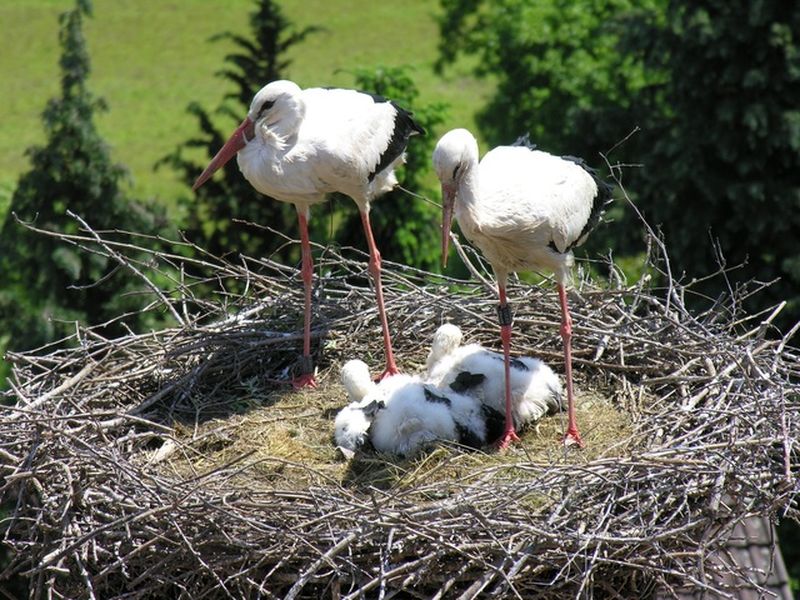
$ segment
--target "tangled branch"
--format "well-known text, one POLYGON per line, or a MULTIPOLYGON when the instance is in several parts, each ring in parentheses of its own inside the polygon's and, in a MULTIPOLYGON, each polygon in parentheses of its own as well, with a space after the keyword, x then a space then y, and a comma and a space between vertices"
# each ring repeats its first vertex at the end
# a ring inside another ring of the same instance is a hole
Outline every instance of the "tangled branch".
MULTIPOLYGON (((25 573, 36 597, 101 598, 339 598, 442 597, 572 598, 589 590, 614 598, 686 586, 730 594, 720 582, 736 580, 713 575, 724 567, 710 558, 723 547, 734 524, 750 515, 797 517, 797 440, 800 436, 800 357, 787 336, 776 336, 770 324, 782 306, 755 317, 737 314, 733 300, 695 316, 683 303, 691 288, 669 279, 667 299, 644 280, 603 289, 582 279, 572 300, 577 385, 598 388, 631 420, 626 435, 587 454, 555 448, 545 457, 518 450, 501 457, 446 448, 428 460, 432 472, 416 481, 386 485, 333 475, 326 464, 251 450, 227 454, 224 462, 178 471, 163 468, 172 458, 202 455, 202 444, 222 444, 250 410, 231 407, 231 390, 293 398, 285 385, 300 346, 303 300, 296 269, 267 259, 222 260, 176 242, 167 250, 147 250, 155 240, 132 234, 105 239, 86 225, 86 233, 68 236, 43 231, 139 271, 153 300, 147 310, 173 316, 174 327, 107 340, 90 328, 78 326, 73 340, 35 352, 12 354, 11 402, 0 417, 0 455, 4 497, 14 505, 5 519, 5 540, 15 555, 5 574, 25 573), (297 482, 275 476, 283 470, 304 473, 297 482)), ((384 291, 400 365, 410 371, 422 366, 433 332, 444 320, 458 324, 470 340, 496 345, 495 299, 479 284, 385 263, 384 291)), ((316 268, 314 336, 323 382, 335 380, 339 364, 356 356, 378 365, 382 355, 380 329, 363 253, 323 247, 316 268)), ((549 287, 519 283, 512 288, 516 307, 515 348, 560 366, 559 309, 549 287)), ((302 405, 297 418, 333 419, 312 405, 302 405)), ((400 464, 406 473, 423 468, 418 464, 400 464)), ((363 464, 386 463, 373 455, 363 464)))

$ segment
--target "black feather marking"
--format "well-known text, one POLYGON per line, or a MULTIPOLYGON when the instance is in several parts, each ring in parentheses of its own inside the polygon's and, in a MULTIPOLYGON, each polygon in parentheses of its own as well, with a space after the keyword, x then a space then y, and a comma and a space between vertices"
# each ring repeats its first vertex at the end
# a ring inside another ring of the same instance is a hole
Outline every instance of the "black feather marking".
POLYGON ((564 410, 563 399, 561 392, 559 388, 555 386, 549 385, 548 387, 551 393, 552 397, 554 401, 550 406, 547 414, 551 415, 564 410))
POLYGON ((530 141, 529 133, 525 133, 525 134, 517 138, 517 140, 511 146, 518 146, 525 147, 532 151, 537 149, 537 145, 530 141))
POLYGON ((458 436, 458 440, 460 444, 470 448, 477 449, 481 448, 485 441, 475 432, 466 426, 456 422, 456 429, 458 436))
MULTIPOLYGON (((592 200, 592 205, 589 217, 576 240, 565 249, 566 252, 583 243, 589 234, 599 222, 607 206, 613 200, 613 186, 600 178, 596 170, 591 167, 581 158, 567 155, 560 158, 574 163, 582 168, 590 175, 597 185, 597 193, 592 200)), ((558 252, 553 242, 551 242, 550 247, 558 252)))
MULTIPOLYGON (((377 104, 389 103, 396 109, 393 131, 387 148, 379 158, 378 163, 368 177, 370 183, 376 175, 388 166, 405 151, 409 138, 413 135, 426 135, 426 131, 418 122, 413 119, 413 113, 404 109, 394 102, 381 95, 362 90, 354 90, 369 97, 377 104)), ((321 88, 327 90, 346 89, 329 86, 321 88)))
POLYGON ((438 403, 443 404, 449 408, 451 405, 451 400, 445 396, 437 394, 426 386, 423 388, 426 401, 434 403, 438 403))
POLYGON ((370 418, 374 418, 378 411, 385 408, 385 403, 381 400, 374 400, 367 405, 360 408, 365 416, 370 418))
POLYGON ((501 437, 505 428, 505 416, 499 411, 485 404, 481 404, 481 411, 486 423, 486 430, 487 442, 494 442, 501 437))
POLYGON ((516 358, 510 358, 510 364, 511 368, 523 371, 528 371, 529 369, 527 365, 522 361, 516 358))
MULTIPOLYGON (((525 371, 529 371, 529 367, 522 361, 516 358, 510 357, 510 367, 518 370, 525 371)), ((504 361, 504 356, 500 355, 493 352, 489 353, 487 351, 487 354, 496 360, 504 361)))
POLYGON ((484 382, 486 378, 485 374, 477 373, 472 373, 465 371, 461 371, 456 377, 454 381, 450 383, 449 387, 454 391, 458 393, 462 393, 468 390, 478 386, 484 382))
POLYGON ((360 449, 365 452, 377 452, 372 442, 372 429, 373 423, 370 424, 366 432, 365 438, 360 445, 360 449))
MULTIPOLYGON (((368 181, 372 182, 376 175, 382 171, 403 154, 408 143, 410 136, 418 134, 423 135, 426 133, 423 127, 413 119, 413 114, 391 101, 388 101, 396 110, 392 134, 387 147, 380 156, 377 164, 373 169, 368 176, 368 181)), ((387 102, 386 99, 379 96, 371 95, 376 102, 387 102)))
POLYGON ((262 105, 259 110, 257 119, 260 119, 265 111, 270 110, 275 103, 275 101, 273 100, 266 100, 262 105))

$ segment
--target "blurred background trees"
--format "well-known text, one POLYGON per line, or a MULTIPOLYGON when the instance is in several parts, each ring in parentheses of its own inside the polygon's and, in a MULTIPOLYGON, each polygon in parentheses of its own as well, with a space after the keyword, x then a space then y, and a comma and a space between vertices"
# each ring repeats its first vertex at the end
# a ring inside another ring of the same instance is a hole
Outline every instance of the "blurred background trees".
MULTIPOLYGON (((212 37, 210 42, 231 40, 237 49, 223 58, 225 66, 216 73, 219 78, 234 85, 234 91, 224 94, 214 113, 229 117, 229 128, 221 129, 216 125, 212 114, 198 102, 192 102, 186 110, 196 118, 199 132, 158 162, 157 167, 168 166, 179 172, 188 189, 247 114, 253 96, 266 82, 285 78, 290 62, 286 57, 287 51, 320 29, 314 26, 296 29, 286 17, 277 2, 259 1, 249 20, 249 36, 227 31, 212 37), (199 158, 194 149, 203 150, 199 158)), ((186 212, 185 232, 188 239, 216 256, 239 252, 253 256, 266 256, 278 250, 277 258, 285 260, 298 254, 295 248, 286 245, 284 238, 268 235, 253 225, 267 225, 279 231, 292 232, 296 226, 296 211, 292 205, 277 202, 257 192, 241 175, 236 160, 231 160, 221 170, 223 176, 217 175, 196 191, 180 200, 186 212)))
MULTIPOLYGON (((134 331, 148 325, 135 311, 143 305, 144 299, 137 293, 142 286, 131 274, 102 256, 63 244, 51 237, 33 232, 21 226, 17 219, 42 229, 79 234, 80 224, 67 214, 67 209, 85 218, 93 229, 111 231, 116 229, 154 233, 164 227, 163 210, 157 206, 144 204, 126 196, 124 191, 125 169, 112 161, 108 148, 95 127, 94 114, 107 109, 103 100, 94 96, 87 87, 90 62, 82 31, 83 19, 92 13, 89 0, 78 0, 74 9, 63 14, 60 21, 61 69, 61 96, 49 100, 42 116, 46 137, 46 144, 27 149, 32 168, 20 177, 0 233, 0 279, 4 284, 0 291, 0 330, 10 337, 9 348, 16 350, 31 349, 74 333, 74 320, 97 325, 119 315, 130 314, 123 322, 134 331)), ((108 335, 122 334, 122 322, 98 331, 108 335)))

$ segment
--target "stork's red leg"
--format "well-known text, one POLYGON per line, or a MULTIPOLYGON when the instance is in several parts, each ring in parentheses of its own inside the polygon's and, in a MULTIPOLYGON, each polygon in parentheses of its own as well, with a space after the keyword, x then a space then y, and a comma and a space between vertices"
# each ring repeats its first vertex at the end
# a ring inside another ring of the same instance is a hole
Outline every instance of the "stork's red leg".
POLYGON ((498 440, 497 445, 500 450, 507 448, 510 444, 520 440, 515 431, 512 415, 510 371, 510 360, 511 326, 512 320, 511 311, 506 299, 505 285, 498 284, 500 303, 498 314, 499 314, 501 329, 501 336, 504 358, 505 384, 505 425, 502 437, 498 440))
POLYGON ((585 446, 578 429, 575 412, 572 377, 571 342, 572 332, 572 321, 568 309, 566 291, 563 284, 559 283, 557 286, 561 307, 562 314, 561 335, 564 349, 565 365, 565 373, 567 393, 568 409, 568 426, 563 441, 565 445, 576 445, 581 448, 585 446))
POLYGON ((370 256, 369 269, 373 279, 375 287, 377 304, 382 328, 386 360, 386 367, 384 371, 380 376, 380 380, 392 375, 399 373, 394 359, 384 302, 381 280, 381 257, 374 240, 371 227, 368 210, 361 210, 361 217, 369 249, 370 256))
POLYGON ((302 373, 294 378, 292 382, 295 389, 306 387, 316 387, 310 341, 311 307, 313 265, 308 230, 308 209, 297 206, 301 242, 302 261, 301 274, 304 286, 305 299, 303 351, 302 360, 302 373))

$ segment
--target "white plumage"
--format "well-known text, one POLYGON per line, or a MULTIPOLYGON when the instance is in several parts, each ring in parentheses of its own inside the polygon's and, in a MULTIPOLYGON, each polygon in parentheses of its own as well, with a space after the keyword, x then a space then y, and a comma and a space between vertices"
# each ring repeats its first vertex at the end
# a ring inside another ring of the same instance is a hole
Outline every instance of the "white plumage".
POLYGON ((368 438, 370 425, 371 425, 373 416, 370 411, 366 410, 367 405, 360 402, 353 402, 343 408, 338 412, 334 422, 334 438, 337 446, 351 452, 353 452, 364 445, 368 438))
POLYGON ((348 395, 350 402, 359 402, 376 389, 376 384, 371 380, 368 366, 362 360, 351 360, 344 364, 341 370, 340 376, 342 384, 348 395))
POLYGON ((384 376, 398 372, 393 356, 380 279, 380 255, 374 241, 369 220, 370 202, 398 184, 393 169, 402 162, 409 136, 425 132, 408 111, 381 97, 346 89, 301 88, 291 81, 280 80, 267 84, 254 97, 247 116, 198 178, 192 188, 197 189, 218 169, 236 154, 241 172, 256 190, 280 201, 293 203, 297 208, 303 254, 302 273, 305 289, 304 374, 295 381, 296 386, 315 385, 310 349, 310 315, 312 264, 307 225, 311 205, 324 201, 327 193, 340 192, 351 197, 358 205, 370 253, 370 272, 373 276, 386 353, 386 368, 384 376))
MULTIPOLYGON (((426 381, 442 389, 449 388, 472 397, 501 414, 505 408, 505 386, 504 357, 477 344, 461 345, 462 337, 461 329, 452 324, 444 324, 436 331, 427 361, 426 381)), ((561 382, 551 368, 538 359, 530 357, 516 357, 511 362, 510 376, 513 421, 516 428, 535 422, 544 416, 561 410, 561 382)))
POLYGON ((480 447, 486 443, 487 433, 484 413, 479 402, 471 397, 424 383, 419 377, 401 374, 386 378, 376 384, 362 378, 366 365, 359 360, 347 362, 342 372, 342 380, 348 395, 353 401, 338 413, 334 425, 334 436, 336 445, 351 451, 360 447, 369 439, 376 451, 410 457, 434 441, 454 441, 473 447, 480 447))
MULTIPOLYGON (((254 123, 255 143, 248 143, 239 153, 237 159, 242 173, 258 191, 282 201, 306 206, 324 201, 327 193, 340 192, 350 196, 362 210, 367 209, 371 200, 393 188, 397 183, 393 169, 404 160, 402 149, 395 151, 384 168, 376 172, 376 168, 389 148, 398 118, 405 112, 389 101, 376 101, 375 97, 355 90, 312 88, 303 90, 291 81, 275 81, 262 88, 253 99, 248 116, 254 123)), ((406 131, 399 134, 407 139, 416 129, 406 123, 406 131)))
POLYGON ((491 264, 499 281, 506 281, 508 273, 525 270, 552 270, 560 282, 567 283, 573 259, 570 249, 583 241, 588 233, 585 228, 590 219, 598 190, 596 179, 576 162, 533 149, 528 145, 501 146, 489 151, 479 163, 477 140, 466 129, 455 129, 441 138, 434 151, 433 164, 442 185, 452 189, 454 215, 467 238, 478 246, 491 264))
POLYGON ((571 370, 571 320, 567 306, 565 288, 573 261, 572 248, 582 242, 599 219, 605 204, 611 199, 611 188, 602 182, 579 158, 554 156, 536 149, 523 139, 513 146, 502 146, 489 151, 479 163, 478 142, 465 128, 447 132, 439 141, 433 153, 433 164, 442 186, 443 206, 442 251, 446 262, 451 221, 454 215, 468 239, 478 246, 491 264, 496 276, 500 300, 501 335, 506 366, 506 429, 501 448, 516 439, 511 418, 510 364, 511 313, 507 303, 506 288, 509 272, 524 270, 549 270, 555 272, 562 311, 561 333, 564 344, 569 423, 564 442, 583 446, 575 419, 571 370))

